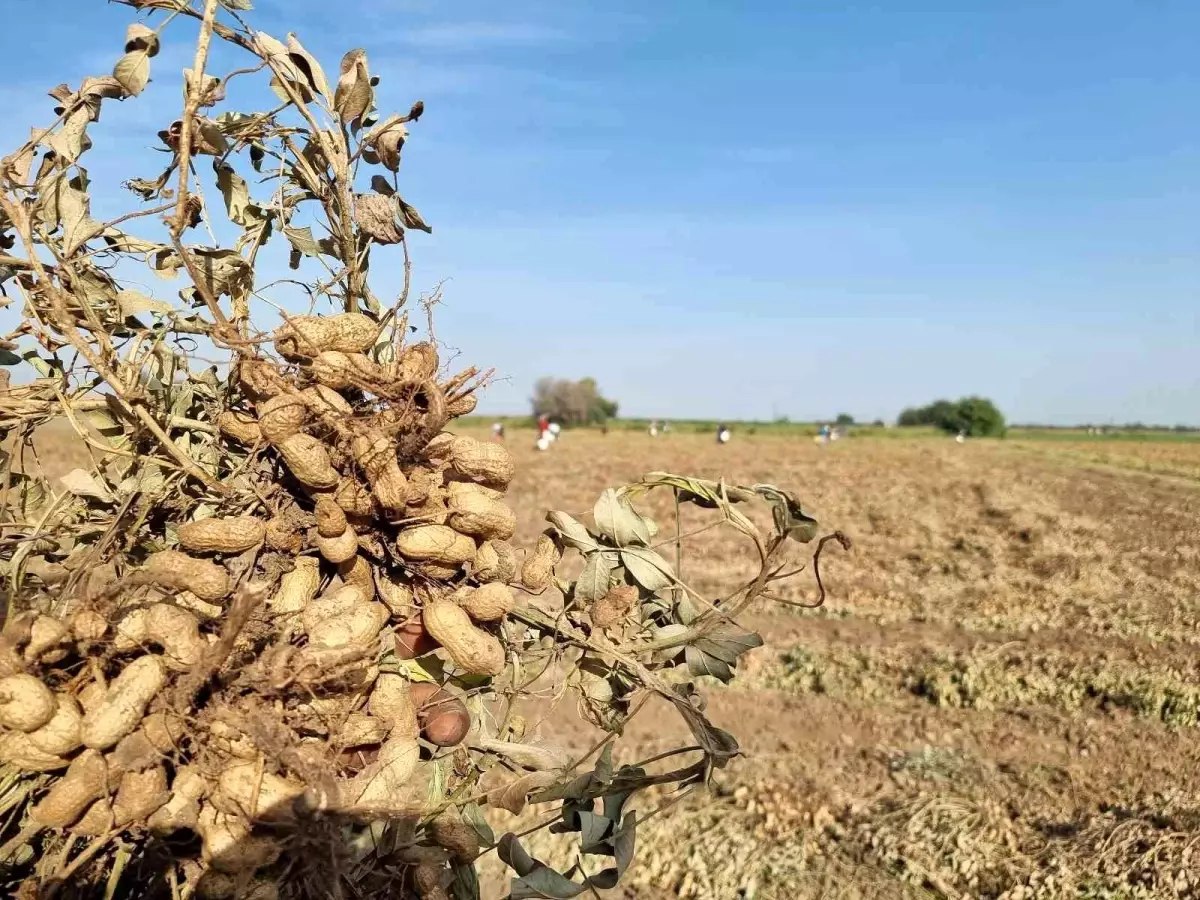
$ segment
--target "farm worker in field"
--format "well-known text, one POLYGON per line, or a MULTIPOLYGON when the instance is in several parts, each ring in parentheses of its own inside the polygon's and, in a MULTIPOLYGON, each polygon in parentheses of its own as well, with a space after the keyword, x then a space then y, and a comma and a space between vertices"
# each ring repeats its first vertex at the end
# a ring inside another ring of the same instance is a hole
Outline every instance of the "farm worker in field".
POLYGON ((503 442, 505 438, 505 430, 503 422, 496 421, 492 427, 492 432, 493 440, 503 442))
POLYGON ((551 423, 548 427, 547 435, 550 441, 553 442, 557 440, 561 430, 561 426, 557 423, 551 423))
POLYGON ((731 437, 730 431, 727 425, 723 423, 719 423, 717 431, 717 438, 718 444, 724 444, 728 443, 731 437))
POLYGON ((649 427, 649 433, 651 437, 656 437, 658 434, 658 424, 657 420, 651 420, 649 427))
POLYGON ((539 439, 545 436, 549 429, 550 424, 548 416, 543 414, 538 417, 537 426, 539 439))
POLYGON ((961 431, 957 434, 955 439, 957 443, 961 444, 965 442, 965 433, 961 431))

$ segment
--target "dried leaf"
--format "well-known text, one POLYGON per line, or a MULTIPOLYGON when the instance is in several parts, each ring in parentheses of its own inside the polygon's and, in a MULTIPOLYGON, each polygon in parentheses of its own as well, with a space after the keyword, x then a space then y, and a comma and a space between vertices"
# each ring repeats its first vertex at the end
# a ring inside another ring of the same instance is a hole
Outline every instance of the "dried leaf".
POLYGON ((559 511, 549 511, 546 517, 547 521, 554 526, 563 544, 576 549, 585 554, 597 549, 600 545, 584 525, 565 512, 559 511))
POLYGON ((373 95, 367 63, 366 52, 360 48, 348 52, 343 58, 341 64, 341 72, 335 92, 334 101, 334 109, 344 123, 352 123, 362 117, 371 106, 373 95))
POLYGON ((432 233, 432 228, 423 219, 415 208, 403 200, 399 195, 395 195, 395 200, 398 206, 400 218, 406 228, 410 228, 422 231, 428 233, 432 233))
POLYGON ((152 298, 135 290, 123 289, 117 295, 117 303, 121 311, 122 317, 126 318, 147 312, 152 313, 165 314, 172 313, 175 309, 171 304, 152 298))
POLYGON ((754 490, 771 504, 777 533, 804 543, 810 542, 817 536, 818 522, 804 512, 799 500, 795 495, 768 484, 755 484, 754 490))
POLYGON ((605 552, 598 550, 589 554, 584 567, 576 582, 574 593, 575 599, 581 602, 590 604, 601 598, 608 592, 611 580, 611 575, 614 563, 605 552))
POLYGON ((150 54, 145 50, 134 50, 125 54, 116 64, 113 71, 113 76, 130 96, 138 96, 145 88, 150 78, 150 54))
POLYGON ((407 136, 407 130, 400 117, 394 115, 372 128, 363 141, 365 147, 374 154, 375 158, 367 161, 380 163, 393 172, 398 171, 400 164, 400 153, 407 136))
POLYGON ((81 106, 68 114, 61 127, 47 138, 46 142, 65 163, 75 163, 84 152, 91 147, 92 143, 86 132, 91 117, 88 108, 81 106))
POLYGON ((160 48, 159 36, 156 31, 139 22, 134 22, 127 27, 124 50, 128 53, 139 51, 144 51, 150 57, 157 55, 160 48))
POLYGON ((319 63, 300 43, 294 34, 289 33, 287 37, 287 48, 289 57, 294 67, 305 79, 308 85, 312 90, 325 99, 327 104, 330 100, 330 90, 323 71, 319 63))
POLYGON ((77 468, 62 476, 59 481, 67 491, 77 496, 87 497, 108 503, 113 502, 114 496, 107 486, 90 473, 82 469, 77 468))
POLYGON ((569 900, 582 894, 587 888, 573 881, 531 857, 524 849, 514 834, 508 833, 502 837, 497 849, 498 854, 503 862, 518 873, 520 877, 511 882, 509 900, 523 900, 527 898, 551 898, 555 900, 569 900))
POLYGON ((620 547, 635 545, 646 546, 650 541, 649 530, 644 519, 633 509, 628 500, 612 489, 607 489, 600 497, 594 507, 593 514, 597 529, 601 534, 620 547))
POLYGON ((400 243, 404 238, 404 234, 396 219, 395 199, 374 193, 356 195, 355 204, 355 222, 362 231, 378 243, 385 245, 400 243))
POLYGON ((620 554, 621 561, 630 575, 645 589, 652 592, 659 591, 673 584, 675 579, 671 566, 663 557, 654 551, 639 547, 630 547, 622 550, 620 554))
POLYGON ((322 248, 312 233, 311 227, 295 228, 285 226, 282 231, 294 250, 306 256, 315 257, 322 253, 322 248))

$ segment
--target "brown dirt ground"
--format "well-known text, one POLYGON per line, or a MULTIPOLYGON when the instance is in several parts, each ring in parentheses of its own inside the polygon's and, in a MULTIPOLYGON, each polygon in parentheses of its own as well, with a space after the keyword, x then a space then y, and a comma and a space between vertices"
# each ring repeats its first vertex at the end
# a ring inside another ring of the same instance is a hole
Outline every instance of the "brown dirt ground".
MULTIPOLYGON (((640 796, 639 856, 616 897, 640 900, 667 898, 1076 898, 1200 897, 1200 521, 1200 442, 1110 446, 852 439, 822 448, 805 439, 738 436, 723 448, 706 436, 567 433, 549 453, 535 453, 529 432, 509 434, 519 473, 509 497, 519 515, 519 546, 530 546, 549 507, 584 514, 601 490, 656 469, 794 489, 827 529, 842 529, 856 541, 853 554, 830 553, 823 561, 830 596, 824 608, 807 612, 779 604, 753 612, 741 623, 762 633, 767 645, 747 655, 732 686, 706 685, 711 719, 738 736, 746 755, 715 775, 712 785, 655 814, 668 796, 640 796)), ((710 597, 749 571, 737 539, 714 531, 688 545, 682 576, 710 597)), ((685 741, 686 731, 670 712, 650 704, 630 723, 618 747, 617 761, 641 760, 685 741)), ((545 735, 582 750, 596 737, 569 701, 542 700, 526 711, 545 735)), ((75 444, 52 431, 40 445, 47 468, 60 472, 88 461, 75 444)), ((564 867, 575 861, 568 840, 541 832, 525 842, 540 857, 564 867)), ((484 865, 485 897, 501 897, 506 879, 493 858, 484 865)), ((814 583, 804 576, 780 594, 785 601, 812 600, 814 583)), ((653 513, 669 521, 666 504, 654 503, 653 513)))

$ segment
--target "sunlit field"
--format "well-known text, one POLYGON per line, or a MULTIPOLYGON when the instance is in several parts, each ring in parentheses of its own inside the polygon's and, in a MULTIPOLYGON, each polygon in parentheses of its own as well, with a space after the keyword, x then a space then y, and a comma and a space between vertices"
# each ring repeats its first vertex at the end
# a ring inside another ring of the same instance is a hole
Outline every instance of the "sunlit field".
MULTIPOLYGON (((706 685, 712 719, 738 736, 746 755, 715 775, 712 785, 666 807, 639 826, 639 858, 616 896, 644 898, 941 897, 1195 897, 1200 885, 1200 442, 990 441, 856 437, 820 447, 808 436, 738 435, 724 448, 709 435, 569 432, 547 453, 534 450, 532 432, 510 429, 508 441, 520 468, 509 497, 519 515, 518 546, 530 546, 549 506, 583 514, 601 489, 657 469, 795 490, 825 530, 841 529, 854 539, 853 553, 829 552, 821 562, 830 596, 823 608, 805 611, 788 604, 813 601, 817 590, 808 572, 740 624, 760 631, 767 645, 747 655, 732 686, 706 685)), ((717 530, 688 543, 682 576, 701 591, 716 592, 749 569, 734 537, 717 530)), ((682 725, 649 705, 629 725, 617 759, 633 762, 687 742, 682 725)), ((549 693, 529 714, 582 750, 595 736, 568 700, 557 704, 549 693)), ((78 445, 51 433, 41 441, 43 465, 60 472, 83 461, 78 445)), ((564 868, 574 862, 553 834, 530 836, 529 848, 564 868)), ((673 798, 645 794, 635 804, 643 818, 673 798)), ((487 864, 484 890, 500 897, 500 866, 487 864)))

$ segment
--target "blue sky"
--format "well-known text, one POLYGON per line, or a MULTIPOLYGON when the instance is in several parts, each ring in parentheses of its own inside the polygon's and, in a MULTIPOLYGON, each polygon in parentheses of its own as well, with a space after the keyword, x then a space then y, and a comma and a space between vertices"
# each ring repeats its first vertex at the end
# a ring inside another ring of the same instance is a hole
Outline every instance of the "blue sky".
MULTIPOLYGON (((1200 422, 1200 57, 1195 53, 1200 7, 1191 2, 798 2, 711 3, 553 0, 294 3, 258 0, 251 23, 279 37, 292 29, 330 72, 349 47, 364 46, 381 82, 382 103, 402 110, 419 97, 428 107, 404 151, 401 190, 434 226, 434 234, 412 236, 417 287, 446 283, 437 335, 473 363, 495 366, 501 375, 480 408, 493 412, 520 412, 538 375, 593 376, 629 415, 813 419, 846 410, 861 418, 891 418, 905 405, 969 393, 991 395, 1014 421, 1200 422)), ((19 25, 0 34, 0 147, 24 137, 14 123, 46 120, 45 89, 110 68, 131 10, 83 0, 19 1, 19 25)), ((155 61, 155 82, 137 102, 106 105, 104 126, 139 160, 178 105, 178 70, 191 59, 181 28, 155 61)), ((90 160, 102 210, 110 189, 129 166, 90 160)), ((384 294, 398 279, 376 267, 384 294)))

